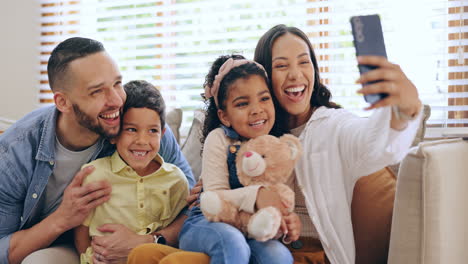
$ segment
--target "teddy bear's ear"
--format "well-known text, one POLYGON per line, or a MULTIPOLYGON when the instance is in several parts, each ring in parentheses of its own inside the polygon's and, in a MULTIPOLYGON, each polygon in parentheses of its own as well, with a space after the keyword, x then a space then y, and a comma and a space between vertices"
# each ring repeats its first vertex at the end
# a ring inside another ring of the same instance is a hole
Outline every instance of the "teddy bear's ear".
POLYGON ((301 153, 302 151, 301 144, 298 138, 290 134, 286 134, 280 137, 281 142, 282 141, 285 142, 288 146, 291 152, 290 160, 296 160, 301 153))

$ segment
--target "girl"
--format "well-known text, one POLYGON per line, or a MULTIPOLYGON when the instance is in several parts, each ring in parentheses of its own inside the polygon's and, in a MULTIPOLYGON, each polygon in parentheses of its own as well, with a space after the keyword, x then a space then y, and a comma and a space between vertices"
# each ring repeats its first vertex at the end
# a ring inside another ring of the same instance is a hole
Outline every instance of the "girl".
MULTIPOLYGON (((239 205, 241 209, 247 212, 254 212, 256 208, 261 208, 267 205, 256 199, 259 189, 264 190, 259 186, 250 186, 242 188, 235 173, 235 150, 229 146, 242 144, 245 140, 270 133, 277 136, 281 134, 280 126, 275 126, 275 107, 269 89, 267 76, 262 66, 239 55, 220 56, 213 64, 205 81, 205 96, 208 100, 208 107, 204 124, 202 141, 204 145, 202 161, 202 177, 204 190, 211 190, 232 189, 232 195, 243 198, 239 205)), ((211 258, 211 263, 293 263, 291 252, 281 242, 274 240, 263 242, 245 238, 239 230, 228 224, 210 222, 205 219, 199 208, 194 208, 182 228, 180 235, 180 249, 207 253, 211 258)), ((298 217, 293 213, 285 217, 289 239, 293 240, 299 232, 300 227, 298 217)))
MULTIPOLYGON (((235 171, 235 151, 232 145, 238 145, 247 140, 261 135, 270 134, 280 136, 286 126, 281 126, 275 119, 275 108, 269 89, 267 76, 262 66, 239 55, 220 56, 213 64, 205 80, 205 96, 208 105, 204 123, 202 143, 204 143, 201 176, 204 190, 222 190, 231 189, 232 195, 243 198, 238 207, 248 212, 253 212, 257 209, 272 205, 280 209, 283 213, 284 224, 281 229, 286 235, 285 240, 295 241, 299 237, 300 229, 300 221, 296 213, 288 213, 282 206, 279 200, 271 199, 276 197, 263 187, 257 186, 242 187, 238 181, 235 171), (263 196, 262 200, 256 197, 263 196)), ((277 240, 262 242, 246 238, 237 228, 225 223, 206 221, 199 207, 193 207, 179 235, 179 245, 182 250, 171 248, 163 245, 149 244, 134 249, 130 254, 128 263, 192 263, 208 263, 208 256, 196 252, 206 253, 210 258, 210 263, 273 263, 284 264, 293 262, 292 256, 287 247, 277 240)))

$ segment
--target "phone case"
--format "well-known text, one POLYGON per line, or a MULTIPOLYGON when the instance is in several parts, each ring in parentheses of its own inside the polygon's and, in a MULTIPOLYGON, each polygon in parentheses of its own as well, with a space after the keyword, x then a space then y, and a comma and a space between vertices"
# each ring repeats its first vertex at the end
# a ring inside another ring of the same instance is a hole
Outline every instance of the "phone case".
MULTIPOLYGON (((380 19, 378 15, 369 15, 367 16, 354 16, 350 19, 356 52, 356 56, 369 55, 375 55, 387 57, 381 24, 380 19)), ((389 95, 386 93, 380 93, 376 94, 364 95, 366 102, 373 104, 389 95)), ((375 66, 367 65, 358 65, 360 75, 376 68, 375 66)), ((365 83, 364 85, 370 84, 375 82, 365 83)))

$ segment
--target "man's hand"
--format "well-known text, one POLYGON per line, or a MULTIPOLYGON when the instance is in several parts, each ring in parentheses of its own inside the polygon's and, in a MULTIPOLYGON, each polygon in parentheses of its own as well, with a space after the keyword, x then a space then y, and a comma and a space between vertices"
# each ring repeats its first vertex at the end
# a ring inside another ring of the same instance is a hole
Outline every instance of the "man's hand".
POLYGON ((101 236, 97 236, 93 237, 91 244, 94 253, 93 260, 97 260, 96 263, 125 263, 128 255, 132 249, 141 244, 153 242, 151 235, 140 235, 136 234, 122 224, 105 224, 97 228, 99 231, 112 234, 101 236))
POLYGON ((197 183, 191 190, 189 195, 186 199, 188 206, 189 204, 189 209, 190 209, 194 206, 198 205, 198 198, 201 192, 202 188, 202 179, 200 179, 197 183))
POLYGON ((82 224, 91 211, 98 206, 109 200, 111 192, 111 185, 106 181, 93 182, 82 186, 85 177, 92 173, 94 170, 94 166, 89 166, 79 171, 75 176, 69 186, 65 189, 62 202, 58 208, 53 214, 56 219, 56 222, 63 231, 68 230, 82 224))

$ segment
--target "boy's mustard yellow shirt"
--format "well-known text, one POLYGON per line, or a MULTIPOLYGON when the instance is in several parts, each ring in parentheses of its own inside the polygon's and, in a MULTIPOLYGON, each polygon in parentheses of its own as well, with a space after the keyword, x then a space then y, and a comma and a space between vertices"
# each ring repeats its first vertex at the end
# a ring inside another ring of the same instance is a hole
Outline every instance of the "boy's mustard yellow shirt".
POLYGON ((99 159, 87 164, 96 166, 94 172, 86 177, 85 183, 102 180, 108 180, 112 186, 111 198, 105 203, 95 209, 82 224, 89 227, 89 232, 90 236, 99 236, 104 234, 96 229, 103 224, 112 223, 123 224, 135 232, 142 235, 150 233, 163 228, 170 224, 187 204, 185 199, 189 193, 188 188, 188 184, 185 176, 181 170, 173 164, 165 163, 159 153, 154 159, 162 165, 156 172, 146 176, 140 176, 120 158, 119 154, 116 151, 112 156, 99 159))

